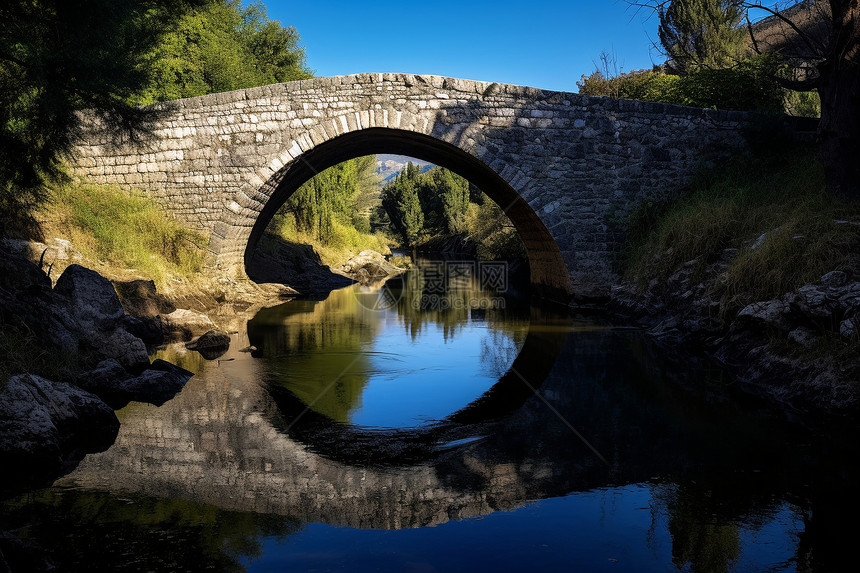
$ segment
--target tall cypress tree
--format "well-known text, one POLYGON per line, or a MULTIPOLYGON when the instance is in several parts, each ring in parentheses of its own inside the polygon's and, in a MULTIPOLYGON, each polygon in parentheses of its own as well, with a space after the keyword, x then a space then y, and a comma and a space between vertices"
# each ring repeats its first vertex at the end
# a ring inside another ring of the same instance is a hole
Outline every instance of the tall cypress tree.
POLYGON ((699 67, 719 68, 728 66, 738 59, 744 45, 744 31, 740 24, 743 14, 733 0, 673 0, 667 5, 658 8, 659 24, 658 32, 660 41, 670 59, 669 65, 681 75, 699 67))

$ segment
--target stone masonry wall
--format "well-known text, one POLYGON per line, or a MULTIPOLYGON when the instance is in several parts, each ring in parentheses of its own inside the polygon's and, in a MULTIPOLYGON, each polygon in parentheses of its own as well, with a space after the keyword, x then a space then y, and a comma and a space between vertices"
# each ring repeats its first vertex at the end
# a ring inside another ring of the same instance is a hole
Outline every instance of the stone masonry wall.
MULTIPOLYGON (((153 126, 152 136, 139 143, 114 144, 94 121, 76 150, 76 172, 90 181, 144 189, 184 222, 211 233, 210 248, 217 264, 228 270, 240 268, 252 226, 291 165, 305 153, 348 133, 373 128, 427 135, 475 158, 501 177, 535 211, 544 228, 523 218, 513 220, 521 233, 548 234, 560 250, 559 273, 566 275, 574 293, 602 295, 614 279, 612 260, 622 238, 617 225, 640 201, 658 199, 681 187, 700 164, 746 145, 739 129, 750 119, 746 114, 547 91, 525 87, 430 76, 385 73, 319 78, 191 98, 157 106, 162 114, 153 126)), ((355 149, 355 155, 378 152, 372 149, 355 149)))

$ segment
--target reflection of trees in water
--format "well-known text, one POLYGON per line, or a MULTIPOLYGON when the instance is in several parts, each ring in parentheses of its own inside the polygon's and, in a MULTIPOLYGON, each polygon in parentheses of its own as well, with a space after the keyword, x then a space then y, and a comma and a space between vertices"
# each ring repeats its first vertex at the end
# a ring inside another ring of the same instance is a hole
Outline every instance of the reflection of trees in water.
POLYGON ((373 339, 380 326, 377 312, 360 305, 352 288, 333 291, 325 301, 295 301, 264 310, 248 323, 249 340, 268 360, 272 374, 270 382, 284 385, 307 404, 312 404, 315 410, 337 421, 346 422, 351 411, 360 405, 361 395, 371 370, 370 355, 363 352, 373 339))
POLYGON ((512 362, 528 328, 527 310, 469 308, 469 302, 491 299, 493 293, 481 288, 475 276, 446 282, 447 290, 437 294, 425 275, 413 270, 408 275, 391 279, 382 287, 396 304, 390 308, 377 306, 381 294, 354 287, 333 291, 324 301, 294 301, 261 311, 248 324, 249 340, 269 362, 273 374, 270 382, 282 385, 315 410, 338 422, 348 422, 351 413, 361 405, 361 397, 370 376, 375 370, 369 347, 392 312, 413 341, 430 325, 435 325, 446 341, 456 338, 471 321, 486 323, 497 352, 492 372, 504 373, 512 362))
POLYGON ((430 325, 434 325, 441 330, 445 341, 457 336, 468 323, 476 320, 486 322, 491 329, 511 334, 525 330, 528 322, 528 308, 522 308, 522 302, 510 298, 506 299, 500 293, 482 285, 478 277, 474 275, 460 275, 446 271, 446 267, 437 267, 438 261, 422 268, 419 261, 419 266, 400 278, 395 286, 397 302, 395 309, 407 335, 414 340, 430 325))
POLYGON ((481 339, 481 363, 484 368, 484 372, 493 377, 499 378, 507 372, 517 356, 522 346, 522 340, 517 340, 521 337, 514 338, 507 334, 494 330, 490 330, 487 336, 481 339))
POLYGON ((721 500, 710 490, 700 490, 694 486, 667 484, 653 487, 654 503, 660 505, 666 511, 668 519, 668 530, 672 540, 672 561, 679 569, 697 572, 729 572, 736 565, 741 552, 740 529, 735 520, 723 518, 720 506, 721 500))
POLYGON ((138 495, 119 497, 107 493, 66 490, 49 490, 33 496, 26 496, 0 504, 0 530, 17 529, 25 540, 32 540, 37 545, 18 550, 2 548, 12 570, 31 571, 54 569, 62 571, 108 570, 115 571, 214 571, 239 572, 247 570, 241 562, 260 558, 263 554, 262 537, 285 538, 301 529, 302 522, 279 516, 224 510, 209 505, 178 499, 159 499, 138 495), (48 552, 37 544, 50 541, 48 552))

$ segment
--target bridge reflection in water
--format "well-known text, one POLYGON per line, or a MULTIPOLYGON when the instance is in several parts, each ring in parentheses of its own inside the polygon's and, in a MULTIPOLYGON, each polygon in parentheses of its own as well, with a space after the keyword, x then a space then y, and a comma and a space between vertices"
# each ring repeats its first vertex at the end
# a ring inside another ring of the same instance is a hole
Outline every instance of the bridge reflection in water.
MULTIPOLYGON (((373 365, 354 363, 340 388, 329 374, 318 381, 322 388, 332 386, 334 398, 314 400, 305 380, 290 382, 290 368, 306 370, 318 345, 334 346, 336 355, 363 348, 385 328, 372 321, 395 317, 399 330, 411 333, 423 326, 406 303, 372 311, 351 288, 320 302, 294 302, 262 314, 234 339, 230 353, 216 363, 207 363, 176 398, 160 408, 136 403, 119 412, 123 427, 113 448, 85 459, 75 472, 59 481, 54 496, 103 496, 108 506, 130 499, 139 508, 165 502, 163 518, 182 530, 184 514, 195 527, 231 519, 246 525, 237 555, 260 555, 262 536, 294 534, 305 523, 389 530, 426 527, 523 507, 536 500, 604 491, 610 494, 595 511, 613 515, 615 501, 635 499, 648 516, 646 529, 637 529, 620 517, 613 535, 623 540, 617 553, 650 560, 656 570, 674 566, 708 571, 789 561, 794 569, 822 569, 845 551, 838 545, 851 533, 840 528, 835 515, 853 504, 850 485, 857 475, 844 469, 839 456, 856 455, 856 448, 780 420, 762 405, 735 395, 705 368, 669 366, 638 333, 619 331, 537 307, 448 315, 448 324, 435 330, 424 323, 424 332, 457 336, 458 330, 497 322, 494 333, 521 350, 513 360, 495 357, 502 376, 471 401, 434 420, 407 428, 351 425, 373 365), (353 322, 338 321, 341 339, 323 324, 347 311, 353 322), (250 342, 259 347, 256 357, 237 351, 250 342), (769 552, 755 548, 762 539, 771 543, 769 552)), ((552 528, 552 516, 520 510, 520 528, 552 528)), ((574 554, 590 556, 594 548, 555 548, 552 554, 568 563, 574 554)), ((219 525, 208 532, 230 546, 232 531, 219 525)), ((605 539, 596 543, 605 566, 607 548, 618 546, 605 539)), ((503 536, 490 553, 510 555, 503 536)), ((594 518, 593 511, 578 517, 585 523, 594 518)))

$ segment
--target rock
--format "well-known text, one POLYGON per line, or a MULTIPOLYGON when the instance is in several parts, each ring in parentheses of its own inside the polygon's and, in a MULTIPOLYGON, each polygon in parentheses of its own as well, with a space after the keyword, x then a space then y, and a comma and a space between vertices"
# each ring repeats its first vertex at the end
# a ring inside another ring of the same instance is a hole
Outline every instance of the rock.
POLYGON ((208 316, 199 313, 184 309, 178 309, 173 312, 161 316, 162 326, 162 331, 169 334, 180 333, 184 336, 187 331, 188 337, 182 339, 187 340, 194 335, 203 333, 216 328, 216 326, 208 316))
POLYGON ((0 477, 7 484, 26 483, 31 480, 51 480, 74 465, 87 453, 102 451, 111 445, 117 434, 119 423, 112 409, 95 395, 65 383, 49 381, 34 375, 23 374, 11 377, 0 392, 0 467, 17 468, 15 472, 1 472, 0 477))
POLYGON ((212 330, 203 334, 196 340, 187 344, 185 348, 198 351, 202 356, 208 360, 212 360, 224 354, 229 347, 230 342, 230 338, 228 334, 221 331, 212 330))
POLYGON ((143 341, 126 329, 126 316, 113 285, 98 273, 74 263, 68 267, 59 278, 54 289, 55 299, 54 305, 59 313, 59 317, 65 326, 78 340, 78 351, 91 354, 99 358, 114 358, 127 369, 139 369, 149 365, 146 347, 143 341))
POLYGON ((152 347, 159 346, 165 343, 165 335, 162 328, 162 322, 156 318, 131 316, 132 315, 124 315, 122 322, 124 329, 136 337, 142 340, 147 347, 152 347))
POLYGON ((792 306, 807 317, 811 319, 832 320, 834 312, 835 304, 819 286, 815 285, 806 285, 797 289, 794 293, 793 302, 792 306))
POLYGON ((68 355, 77 352, 78 346, 77 336, 66 327, 63 318, 65 310, 56 307, 50 279, 36 264, 14 255, 0 257, 0 324, 24 325, 26 330, 48 346, 68 355))
POLYGON ((74 263, 67 268, 58 279, 54 290, 55 294, 65 297, 67 307, 79 331, 111 329, 116 328, 124 312, 118 296, 112 284, 98 273, 74 263))
POLYGON ((159 293, 153 280, 132 280, 130 281, 114 281, 113 284, 118 294, 126 313, 136 317, 155 317, 161 314, 173 313, 177 308, 163 295, 159 293))
POLYGON ((850 319, 845 319, 840 324, 840 334, 843 338, 850 339, 854 337, 857 333, 857 329, 856 325, 854 321, 850 319))
POLYGON ((847 274, 842 271, 831 271, 823 276, 820 281, 822 286, 829 288, 836 288, 844 286, 848 280, 847 274))
POLYGON ((45 272, 32 262, 16 256, 9 256, 3 255, 0 259, 0 288, 12 294, 27 291, 33 292, 42 291, 47 292, 51 291, 51 281, 45 272))
POLYGON ((46 266, 57 260, 82 260, 82 254, 71 245, 70 241, 59 238, 52 238, 45 243, 39 242, 7 238, 0 240, 0 249, 7 253, 33 261, 43 260, 46 266))
POLYGON ((147 367, 149 363, 148 353, 144 341, 122 328, 118 328, 106 333, 98 333, 87 343, 91 345, 98 356, 108 358, 114 358, 127 369, 134 371, 147 367))
POLYGON ((738 313, 737 318, 738 322, 763 328, 767 328, 782 331, 787 331, 791 328, 790 315, 790 306, 782 300, 771 300, 769 301, 757 302, 746 306, 738 313))
POLYGON ((819 337, 816 333, 809 329, 804 327, 800 327, 793 330, 788 333, 788 339, 806 348, 810 348, 818 341, 819 337))
POLYGON ((131 376, 115 359, 108 359, 101 362, 96 369, 80 376, 77 381, 78 386, 98 396, 113 408, 118 409, 133 401, 151 403, 159 407, 182 389, 187 381, 194 375, 190 372, 160 359, 153 362, 152 366, 137 376, 131 376))
POLYGON ((404 269, 391 264, 386 260, 382 254, 372 250, 364 250, 357 255, 351 258, 337 269, 341 272, 363 283, 402 272, 404 269))

